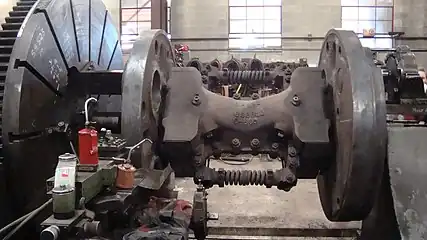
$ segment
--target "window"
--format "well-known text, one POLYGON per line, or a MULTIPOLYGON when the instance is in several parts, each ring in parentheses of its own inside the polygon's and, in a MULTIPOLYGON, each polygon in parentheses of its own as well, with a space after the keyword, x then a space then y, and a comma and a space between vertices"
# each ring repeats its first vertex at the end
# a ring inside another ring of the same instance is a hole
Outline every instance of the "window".
POLYGON ((229 48, 238 48, 242 49, 249 48, 260 48, 281 47, 281 34, 282 30, 281 17, 282 13, 281 4, 282 0, 229 0, 229 48))
MULTIPOLYGON (((120 18, 121 26, 121 41, 122 49, 125 50, 131 49, 134 41, 138 38, 139 33, 143 31, 151 29, 151 0, 121 0, 121 20, 120 18)), ((170 4, 171 0, 168 0, 168 7, 167 11, 168 17, 168 32, 170 32, 170 4)))
POLYGON ((341 0, 342 10, 342 29, 352 30, 362 37, 363 31, 369 31, 369 29, 375 29, 375 38, 361 38, 362 45, 366 47, 375 48, 392 48, 392 40, 388 34, 388 32, 393 32, 393 22, 394 0, 341 0))

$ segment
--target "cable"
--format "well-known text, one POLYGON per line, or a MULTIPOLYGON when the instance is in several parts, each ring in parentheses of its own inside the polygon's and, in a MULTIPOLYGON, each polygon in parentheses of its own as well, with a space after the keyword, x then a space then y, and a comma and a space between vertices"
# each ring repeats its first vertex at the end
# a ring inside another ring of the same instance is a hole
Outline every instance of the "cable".
POLYGON ((70 143, 70 146, 73 153, 76 157, 77 159, 77 163, 80 163, 80 161, 77 153, 72 142, 73 141, 68 142, 70 143))
POLYGON ((90 98, 89 98, 86 100, 84 105, 85 117, 86 124, 89 124, 88 106, 89 102, 93 101, 97 102, 98 100, 96 98, 92 97, 90 98))
POLYGON ((30 212, 16 220, 10 223, 6 226, 1 229, 0 230, 0 236, 2 235, 9 229, 17 224, 19 224, 21 222, 32 213, 30 212))
POLYGON ((17 226, 2 239, 4 240, 8 240, 19 230, 29 221, 33 218, 38 214, 46 207, 51 203, 52 203, 52 199, 49 199, 49 200, 39 207, 28 214, 27 215, 18 226, 17 226))

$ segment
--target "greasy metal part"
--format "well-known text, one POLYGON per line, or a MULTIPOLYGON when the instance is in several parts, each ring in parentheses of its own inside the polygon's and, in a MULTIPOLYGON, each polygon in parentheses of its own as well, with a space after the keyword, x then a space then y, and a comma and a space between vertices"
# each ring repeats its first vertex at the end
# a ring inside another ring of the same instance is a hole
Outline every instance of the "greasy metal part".
POLYGON ((211 66, 215 67, 219 70, 222 70, 222 67, 223 65, 221 61, 217 59, 215 59, 211 61, 210 64, 211 66))
POLYGON ((159 139, 157 127, 161 118, 161 113, 162 93, 170 77, 171 68, 175 65, 174 61, 173 50, 165 31, 160 30, 150 30, 142 33, 137 41, 134 43, 132 51, 124 70, 122 86, 123 91, 122 96, 122 122, 121 122, 123 138, 127 139, 128 144, 133 145, 137 143, 141 138, 149 138, 156 142, 159 139))
POLYGON ((254 71, 259 71, 264 70, 264 66, 261 60, 257 59, 258 58, 254 58, 250 60, 249 65, 249 70, 254 71))
MULTIPOLYGON (((101 0, 72 0, 68 1, 52 0, 39 0, 34 10, 27 17, 25 25, 21 28, 14 44, 9 65, 5 87, 2 128, 3 143, 7 159, 7 182, 15 187, 9 191, 14 203, 12 207, 16 208, 14 212, 19 216, 32 209, 41 203, 44 197, 44 179, 52 175, 57 156, 65 152, 69 152, 69 139, 63 134, 57 135, 49 129, 56 126, 61 122, 69 123, 78 108, 82 106, 75 95, 69 91, 67 78, 68 70, 73 67, 81 69, 90 62, 99 70, 111 70, 122 69, 122 56, 115 27, 101 0)), ((100 108, 110 108, 109 97, 100 96, 100 108)), ((115 100, 111 99, 112 105, 115 100)))
POLYGON ((186 66, 188 67, 192 67, 196 68, 200 73, 203 69, 203 64, 199 59, 195 58, 192 59, 188 62, 186 66))
MULTIPOLYGON (((227 95, 236 99, 250 99, 254 94, 261 97, 265 97, 282 91, 289 86, 291 76, 294 70, 299 67, 308 67, 306 59, 300 59, 299 62, 269 62, 264 64, 259 59, 245 58, 240 61, 248 65, 244 69, 236 71, 225 68, 218 68, 219 61, 216 59, 209 63, 205 63, 206 67, 201 71, 202 75, 202 81, 206 88, 213 92, 220 94, 224 96, 227 95), (227 87, 227 91, 223 91, 225 87, 227 87)), ((233 58, 233 62, 238 60, 233 58)))
POLYGON ((354 32, 341 30, 330 30, 326 36, 319 61, 319 66, 322 70, 323 78, 327 80, 329 97, 328 115, 332 124, 332 137, 335 143, 335 157, 332 161, 330 167, 321 170, 318 179, 318 187, 323 210, 329 220, 338 221, 363 220, 369 213, 374 203, 375 195, 379 190, 387 145, 385 99, 381 73, 374 65, 372 59, 368 57, 357 36, 354 32))
POLYGON ((387 54, 384 62, 375 59, 377 66, 381 67, 385 87, 387 94, 387 103, 407 105, 406 101, 409 99, 422 98, 426 98, 425 92, 423 86, 423 82, 418 72, 418 67, 414 53, 410 50, 408 46, 402 45, 404 46, 398 46, 396 52, 390 53, 387 54))
POLYGON ((269 188, 276 186, 280 190, 288 191, 296 185, 297 179, 294 173, 291 169, 286 167, 281 169, 275 170, 235 170, 215 169, 207 168, 203 169, 203 173, 201 177, 201 184, 206 188, 210 188, 217 184, 219 187, 223 187, 226 185, 238 185, 242 186, 255 185, 263 185, 269 188))
POLYGON ((239 71, 244 70, 243 64, 238 60, 236 58, 232 57, 231 59, 224 63, 223 68, 227 69, 231 71, 239 71))
POLYGON ((193 202, 192 215, 190 227, 193 231, 196 239, 199 240, 204 240, 208 234, 208 228, 207 223, 208 219, 207 200, 207 195, 208 195, 206 191, 202 186, 198 186, 196 191, 193 197, 193 202))
POLYGON ((59 238, 60 232, 60 228, 58 227, 59 226, 53 225, 46 228, 41 232, 40 237, 41 240, 57 240, 59 238))
POLYGON ((61 229, 65 231, 66 230, 68 231, 69 229, 74 227, 78 225, 86 216, 86 210, 76 210, 75 214, 72 218, 68 219, 57 219, 52 215, 43 221, 40 225, 46 227, 52 226, 56 226, 61 229))

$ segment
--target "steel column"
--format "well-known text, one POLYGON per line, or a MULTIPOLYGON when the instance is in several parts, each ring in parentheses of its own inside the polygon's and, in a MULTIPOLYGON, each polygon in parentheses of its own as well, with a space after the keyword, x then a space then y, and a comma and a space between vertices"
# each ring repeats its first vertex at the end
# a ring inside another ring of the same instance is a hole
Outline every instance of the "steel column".
POLYGON ((151 29, 162 29, 167 32, 168 31, 167 26, 168 19, 167 12, 168 5, 167 4, 167 0, 157 0, 151 2, 151 29))

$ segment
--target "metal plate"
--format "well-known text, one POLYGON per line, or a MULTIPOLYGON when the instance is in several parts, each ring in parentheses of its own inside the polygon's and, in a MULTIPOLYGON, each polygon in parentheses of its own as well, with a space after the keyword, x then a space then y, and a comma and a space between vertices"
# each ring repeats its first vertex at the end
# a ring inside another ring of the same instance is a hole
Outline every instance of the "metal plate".
POLYGON ((317 180, 322 207, 327 218, 332 221, 345 221, 362 220, 369 214, 381 181, 386 150, 386 122, 384 88, 381 74, 361 44, 356 34, 352 31, 338 30, 330 30, 326 35, 319 61, 319 67, 324 70, 324 75, 330 87, 330 98, 333 103, 330 107, 329 117, 331 121, 331 137, 335 145, 335 157, 328 168, 321 171, 317 180))
POLYGON ((158 134, 157 126, 161 117, 162 90, 166 85, 170 77, 172 68, 175 65, 172 47, 166 33, 162 30, 150 30, 142 33, 139 39, 135 42, 123 74, 122 99, 122 128, 121 132, 123 136, 129 144, 135 144, 143 138, 147 137, 155 141, 158 134))
POLYGON ((393 198, 388 201, 393 201, 397 221, 402 239, 406 240, 419 239, 427 239, 427 208, 426 204, 427 194, 427 186, 425 183, 427 168, 426 155, 427 157, 427 150, 425 143, 427 132, 427 128, 423 127, 405 127, 393 124, 389 126, 388 155, 388 164, 390 175, 390 181, 386 183, 391 183, 391 191, 393 198))
POLYGON ((10 191, 14 204, 16 214, 21 215, 33 209, 40 204, 45 195, 45 179, 51 176, 57 161, 57 156, 65 152, 69 152, 69 141, 64 135, 52 134, 49 129, 58 125, 61 121, 67 123, 78 108, 81 108, 80 101, 85 99, 76 99, 67 89, 68 81, 67 77, 70 67, 82 68, 91 60, 99 70, 116 69, 122 69, 123 63, 121 50, 118 44, 118 34, 114 30, 111 19, 101 0, 39 0, 35 9, 27 18, 26 22, 21 29, 15 43, 9 65, 5 87, 2 124, 6 163, 8 174, 8 184, 14 186, 10 191))

